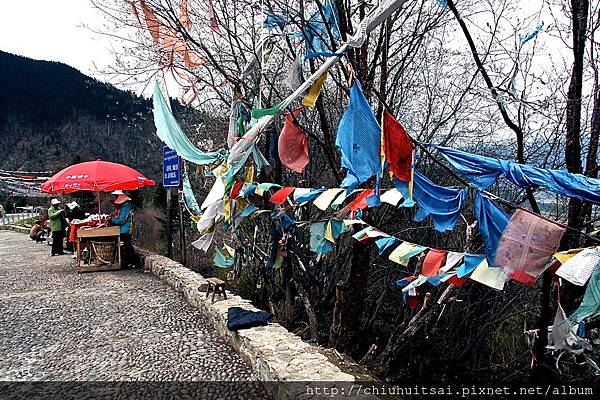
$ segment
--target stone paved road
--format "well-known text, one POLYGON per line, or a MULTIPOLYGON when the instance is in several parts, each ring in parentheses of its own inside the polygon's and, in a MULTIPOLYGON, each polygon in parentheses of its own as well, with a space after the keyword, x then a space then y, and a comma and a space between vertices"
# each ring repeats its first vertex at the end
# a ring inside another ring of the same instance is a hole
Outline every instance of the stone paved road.
POLYGON ((12 380, 145 381, 217 380, 238 381, 255 379, 249 366, 227 342, 215 333, 204 317, 188 305, 181 296, 155 277, 135 270, 78 274, 74 269, 74 261, 69 256, 49 257, 50 249, 46 244, 35 244, 25 235, 12 232, 0 231, 0 381, 12 380))

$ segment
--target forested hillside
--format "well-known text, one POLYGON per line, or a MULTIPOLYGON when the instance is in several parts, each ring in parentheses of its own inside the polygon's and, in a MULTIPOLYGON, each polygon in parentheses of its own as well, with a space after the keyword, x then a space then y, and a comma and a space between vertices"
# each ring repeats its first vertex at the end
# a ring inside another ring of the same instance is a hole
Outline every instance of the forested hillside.
POLYGON ((161 157, 161 145, 154 133, 150 101, 84 75, 75 69, 61 63, 34 60, 0 51, 0 168, 8 169, 45 170, 55 170, 76 160, 100 159, 124 163, 137 168, 155 178, 159 178, 161 157))

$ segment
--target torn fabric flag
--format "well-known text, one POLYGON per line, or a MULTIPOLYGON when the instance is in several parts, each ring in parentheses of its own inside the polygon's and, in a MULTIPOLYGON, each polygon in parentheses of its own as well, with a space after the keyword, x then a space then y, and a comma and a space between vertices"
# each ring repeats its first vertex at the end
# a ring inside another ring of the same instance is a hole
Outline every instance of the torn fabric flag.
POLYGON ((374 194, 374 190, 372 189, 365 189, 351 202, 347 206, 349 210, 354 211, 358 211, 359 209, 363 209, 369 206, 367 199, 374 194))
POLYGON ((409 260, 413 257, 419 254, 428 249, 427 247, 418 245, 411 243, 407 242, 403 242, 393 251, 392 251, 388 257, 389 260, 404 266, 408 266, 409 260))
POLYGON ((297 187, 283 187, 276 192, 271 196, 269 201, 274 204, 276 204, 280 205, 284 203, 288 197, 296 188, 297 187))
POLYGON ((446 259, 443 267, 440 268, 440 271, 445 273, 451 270, 457 265, 458 265, 463 258, 464 257, 464 253, 453 252, 451 251, 447 253, 446 259))
POLYGON ((183 195, 185 203, 190 211, 192 211, 196 216, 201 214, 200 206, 198 204, 192 189, 187 171, 186 169, 184 173, 183 184, 183 195))
POLYGON ((309 162, 309 149, 307 135, 295 122, 294 118, 299 116, 301 110, 297 109, 293 114, 289 113, 285 114, 284 121, 284 125, 278 140, 278 152, 279 158, 282 164, 289 169, 298 173, 302 173, 309 162))
POLYGON ((350 92, 350 102, 339 123, 336 140, 336 147, 341 151, 341 167, 347 170, 347 175, 341 186, 353 189, 376 174, 378 180, 381 173, 380 149, 381 145, 381 129, 362 91, 359 80, 355 79, 350 92))
POLYGON ((325 71, 322 75, 318 77, 315 81, 310 87, 307 94, 302 101, 302 106, 309 108, 314 108, 321 91, 324 83, 326 80, 328 75, 328 71, 325 71))
POLYGON ((306 23, 306 27, 303 33, 306 42, 307 54, 318 52, 331 52, 331 42, 329 32, 330 28, 334 41, 339 40, 340 35, 338 21, 337 11, 334 4, 330 0, 326 0, 321 8, 310 17, 306 23))
POLYGON ((584 249, 561 265, 556 272, 556 275, 564 279, 577 286, 584 286, 592 274, 592 273, 600 264, 600 248, 584 249))
POLYGON ((526 284, 533 284, 545 267, 551 260, 554 253, 558 250, 565 228, 522 209, 518 209, 511 218, 500 240, 493 265, 503 268, 506 280, 513 279, 526 284))
POLYGON ((509 217, 504 210, 496 203, 480 192, 476 192, 475 197, 475 213, 477 218, 479 230, 485 246, 488 261, 493 267, 497 249, 501 236, 509 222, 509 217))
POLYGON ((446 258, 447 252, 443 250, 430 249, 425 258, 423 262, 421 275, 428 277, 433 277, 437 275, 440 269, 444 265, 446 258))
POLYGON ((383 238, 377 239, 375 242, 377 246, 379 251, 379 256, 396 243, 397 239, 394 237, 385 237, 383 238))
POLYGON ((457 277, 462 278, 467 276, 473 272, 477 267, 486 261, 485 255, 473 254, 465 254, 463 262, 461 266, 457 270, 457 277))
POLYGON ((327 253, 333 251, 334 244, 325 237, 325 233, 328 226, 328 222, 324 221, 325 222, 314 222, 310 224, 310 247, 313 252, 320 253, 327 253))
POLYGON ((487 286, 497 290, 503 290, 505 282, 503 274, 501 268, 491 268, 487 261, 484 261, 476 268, 470 276, 470 279, 487 286))
POLYGON ((170 148, 176 151, 179 156, 186 160, 199 165, 214 163, 224 158, 225 154, 219 151, 209 152, 205 152, 195 147, 179 126, 167 104, 161 92, 158 82, 156 82, 153 97, 153 108, 154 120, 157 132, 157 136, 170 148))
POLYGON ((335 199, 341 193, 345 191, 344 189, 328 189, 318 196, 313 202, 316 207, 323 211, 327 210, 327 209, 335 199))
POLYGON ((411 168, 413 161, 413 155, 414 145, 403 126, 386 110, 384 110, 383 123, 383 131, 384 143, 383 143, 385 158, 391 171, 398 180, 405 182, 412 180, 411 168))
POLYGON ((442 232, 453 229, 457 222, 466 197, 468 193, 468 189, 453 189, 440 186, 434 183, 418 171, 414 171, 414 197, 419 207, 414 219, 419 222, 430 216, 434 224, 435 229, 442 232))
POLYGON ((590 279, 580 306, 569 318, 574 321, 580 322, 586 318, 594 315, 600 313, 600 267, 596 267, 590 279))

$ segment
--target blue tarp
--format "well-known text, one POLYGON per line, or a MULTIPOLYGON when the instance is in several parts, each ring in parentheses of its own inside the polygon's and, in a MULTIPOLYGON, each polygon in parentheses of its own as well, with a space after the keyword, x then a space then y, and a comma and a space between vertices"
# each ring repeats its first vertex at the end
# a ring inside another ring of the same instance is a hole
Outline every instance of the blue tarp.
POLYGON ((460 215, 466 197, 468 193, 468 189, 455 189, 443 187, 434 183, 418 171, 414 170, 414 177, 413 196, 417 203, 419 208, 415 216, 415 221, 423 221, 426 217, 430 216, 433 221, 435 229, 442 232, 453 229, 460 215))
POLYGON ((510 161, 481 156, 441 146, 432 146, 437 148, 442 154, 468 181, 479 189, 484 190, 493 184, 501 174, 512 183, 523 188, 539 186, 555 193, 593 203, 600 204, 600 179, 587 177, 583 175, 571 173, 563 170, 544 169, 529 165, 525 165, 510 161))
POLYGON ((483 239, 489 265, 493 267, 493 261, 495 257, 500 238, 510 219, 504 210, 496 203, 478 191, 475 195, 475 212, 477 219, 480 233, 483 239))
POLYGON ((200 165, 214 163, 225 158, 227 154, 223 151, 205 152, 195 147, 179 126, 167 104, 160 90, 158 83, 155 83, 153 98, 153 108, 154 120, 157 131, 157 136, 170 148, 176 151, 177 154, 186 160, 200 165))
POLYGON ((376 174, 379 181, 381 170, 380 148, 381 144, 381 128, 362 91, 360 83, 356 78, 350 92, 350 102, 339 123, 336 140, 336 145, 341 153, 341 166, 346 169, 348 173, 341 186, 352 190, 359 184, 364 182, 376 174))

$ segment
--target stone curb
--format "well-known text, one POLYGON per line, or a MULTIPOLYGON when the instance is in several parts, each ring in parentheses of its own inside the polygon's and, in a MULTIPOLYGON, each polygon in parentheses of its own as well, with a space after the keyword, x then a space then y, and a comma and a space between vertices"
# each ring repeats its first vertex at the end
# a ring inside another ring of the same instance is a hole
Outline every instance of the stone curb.
POLYGON ((227 291, 227 300, 217 300, 213 303, 204 296, 207 282, 203 276, 166 257, 138 248, 138 252, 146 269, 167 282, 172 287, 183 294, 187 301, 206 315, 220 334, 229 338, 230 342, 249 360, 261 380, 268 382, 276 382, 276 385, 266 385, 268 390, 278 399, 293 399, 306 397, 306 389, 291 382, 326 382, 330 385, 336 383, 342 384, 355 381, 355 377, 341 371, 339 367, 329 362, 326 356, 321 353, 311 345, 303 342, 299 336, 289 332, 279 324, 275 323, 264 326, 232 332, 227 329, 227 312, 229 307, 240 307, 253 311, 259 311, 248 300, 227 291))
POLYGON ((13 225, 0 225, 0 230, 9 230, 21 233, 24 233, 29 234, 30 230, 29 228, 13 225))

